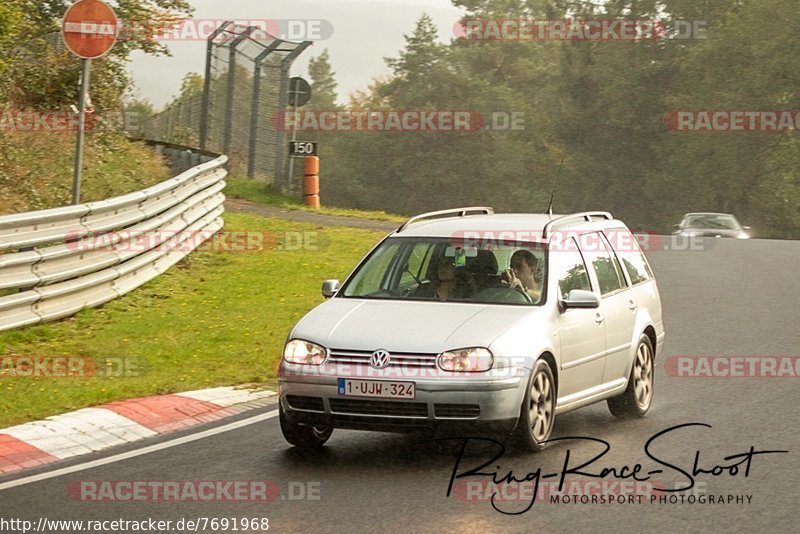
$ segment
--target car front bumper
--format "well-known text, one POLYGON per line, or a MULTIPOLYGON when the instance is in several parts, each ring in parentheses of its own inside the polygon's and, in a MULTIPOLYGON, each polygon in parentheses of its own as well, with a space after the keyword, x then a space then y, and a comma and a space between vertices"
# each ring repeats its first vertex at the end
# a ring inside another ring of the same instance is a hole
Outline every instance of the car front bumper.
MULTIPOLYGON (((528 381, 529 370, 521 368, 503 372, 502 376, 470 377, 466 379, 441 378, 409 380, 415 382, 415 399, 401 400, 339 395, 337 376, 298 376, 296 372, 279 379, 280 404, 285 416, 293 422, 318 426, 330 425, 336 428, 343 428, 397 432, 421 430, 436 431, 461 430, 487 431, 494 433, 513 430, 519 416, 528 381)), ((358 380, 364 377, 351 377, 358 380)))

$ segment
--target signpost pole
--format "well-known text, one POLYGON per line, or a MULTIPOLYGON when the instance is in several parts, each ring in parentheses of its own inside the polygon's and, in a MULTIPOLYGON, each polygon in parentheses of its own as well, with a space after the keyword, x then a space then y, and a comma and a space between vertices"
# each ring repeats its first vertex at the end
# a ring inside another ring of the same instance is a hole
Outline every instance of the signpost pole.
POLYGON ((81 70, 76 151, 72 193, 72 205, 80 203, 81 178, 84 152, 83 148, 86 125, 86 109, 90 82, 91 60, 101 57, 109 52, 117 40, 118 28, 118 21, 112 8, 100 0, 77 0, 66 10, 62 25, 62 38, 66 48, 81 60, 81 70))
MULTIPOLYGON (((296 141, 296 129, 297 105, 299 101, 300 81, 299 79, 294 79, 294 88, 289 91, 293 91, 294 113, 295 120, 292 121, 292 127, 291 140, 292 142, 296 141)), ((290 156, 289 160, 288 183, 287 185, 291 188, 294 171, 294 158, 290 156)))
POLYGON ((82 59, 82 69, 79 100, 78 126, 75 164, 72 194, 72 204, 75 205, 80 202, 80 194, 81 178, 83 162, 86 107, 88 88, 90 83, 91 59, 82 59))

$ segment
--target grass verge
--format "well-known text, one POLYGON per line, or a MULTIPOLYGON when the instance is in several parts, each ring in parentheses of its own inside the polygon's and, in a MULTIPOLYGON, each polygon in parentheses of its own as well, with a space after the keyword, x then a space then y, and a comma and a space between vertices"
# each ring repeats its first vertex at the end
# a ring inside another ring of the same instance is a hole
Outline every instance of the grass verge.
POLYGON ((323 300, 319 292, 323 278, 343 278, 384 233, 346 228, 333 228, 264 218, 250 214, 230 213, 225 215, 227 231, 271 232, 276 239, 264 241, 281 245, 304 242, 304 246, 279 246, 272 250, 240 252, 195 252, 158 278, 127 295, 98 309, 86 310, 67 320, 0 333, 0 361, 7 365, 11 357, 87 357, 102 361, 124 358, 142 368, 135 377, 10 377, 12 370, 0 368, 0 428, 72 410, 132 397, 169 393, 217 386, 274 381, 284 338, 294 323, 307 311, 323 300))
MULTIPOLYGON (((0 214, 6 214, 65 206, 71 203, 75 142, 74 134, 49 132, 3 134, 0 129, 0 214)), ((81 202, 86 202, 104 199, 136 191, 170 178, 170 172, 163 159, 144 144, 130 141, 118 134, 98 131, 89 133, 86 138, 85 149, 85 165, 82 178, 81 202)))
POLYGON ((323 206, 319 209, 309 208, 299 199, 291 196, 279 195, 269 192, 263 182, 249 178, 227 177, 225 193, 229 198, 237 198, 251 201, 260 204, 294 210, 301 210, 330 215, 349 216, 372 220, 395 222, 404 222, 409 218, 380 211, 363 211, 351 209, 323 206))

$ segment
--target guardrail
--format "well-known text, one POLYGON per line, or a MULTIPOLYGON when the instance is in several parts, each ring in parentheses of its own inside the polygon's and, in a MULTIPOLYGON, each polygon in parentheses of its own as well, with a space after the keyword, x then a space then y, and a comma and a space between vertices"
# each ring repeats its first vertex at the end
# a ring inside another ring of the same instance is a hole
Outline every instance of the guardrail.
POLYGON ((218 158, 220 154, 192 147, 161 141, 146 139, 136 139, 143 142, 153 149, 158 154, 164 156, 168 163, 172 172, 175 174, 181 173, 196 166, 218 158))
POLYGON ((85 308, 98 306, 127 293, 159 275, 191 252, 223 227, 224 196, 227 156, 221 156, 190 169, 175 177, 143 190, 107 200, 54 209, 0 216, 0 291, 17 289, 16 293, 0 297, 0 331, 58 319, 72 315, 85 308))

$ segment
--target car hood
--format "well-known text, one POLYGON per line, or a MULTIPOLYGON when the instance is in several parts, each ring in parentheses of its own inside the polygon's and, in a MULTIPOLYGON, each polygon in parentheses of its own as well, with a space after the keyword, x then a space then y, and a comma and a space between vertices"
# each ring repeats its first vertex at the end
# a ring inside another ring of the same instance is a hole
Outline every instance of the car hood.
POLYGON ((321 344, 327 348, 372 351, 379 349, 424 353, 437 353, 448 350, 473 346, 487 347, 497 338, 523 319, 540 312, 540 308, 524 306, 508 306, 454 303, 333 298, 320 305, 302 318, 292 331, 291 336, 321 344))

